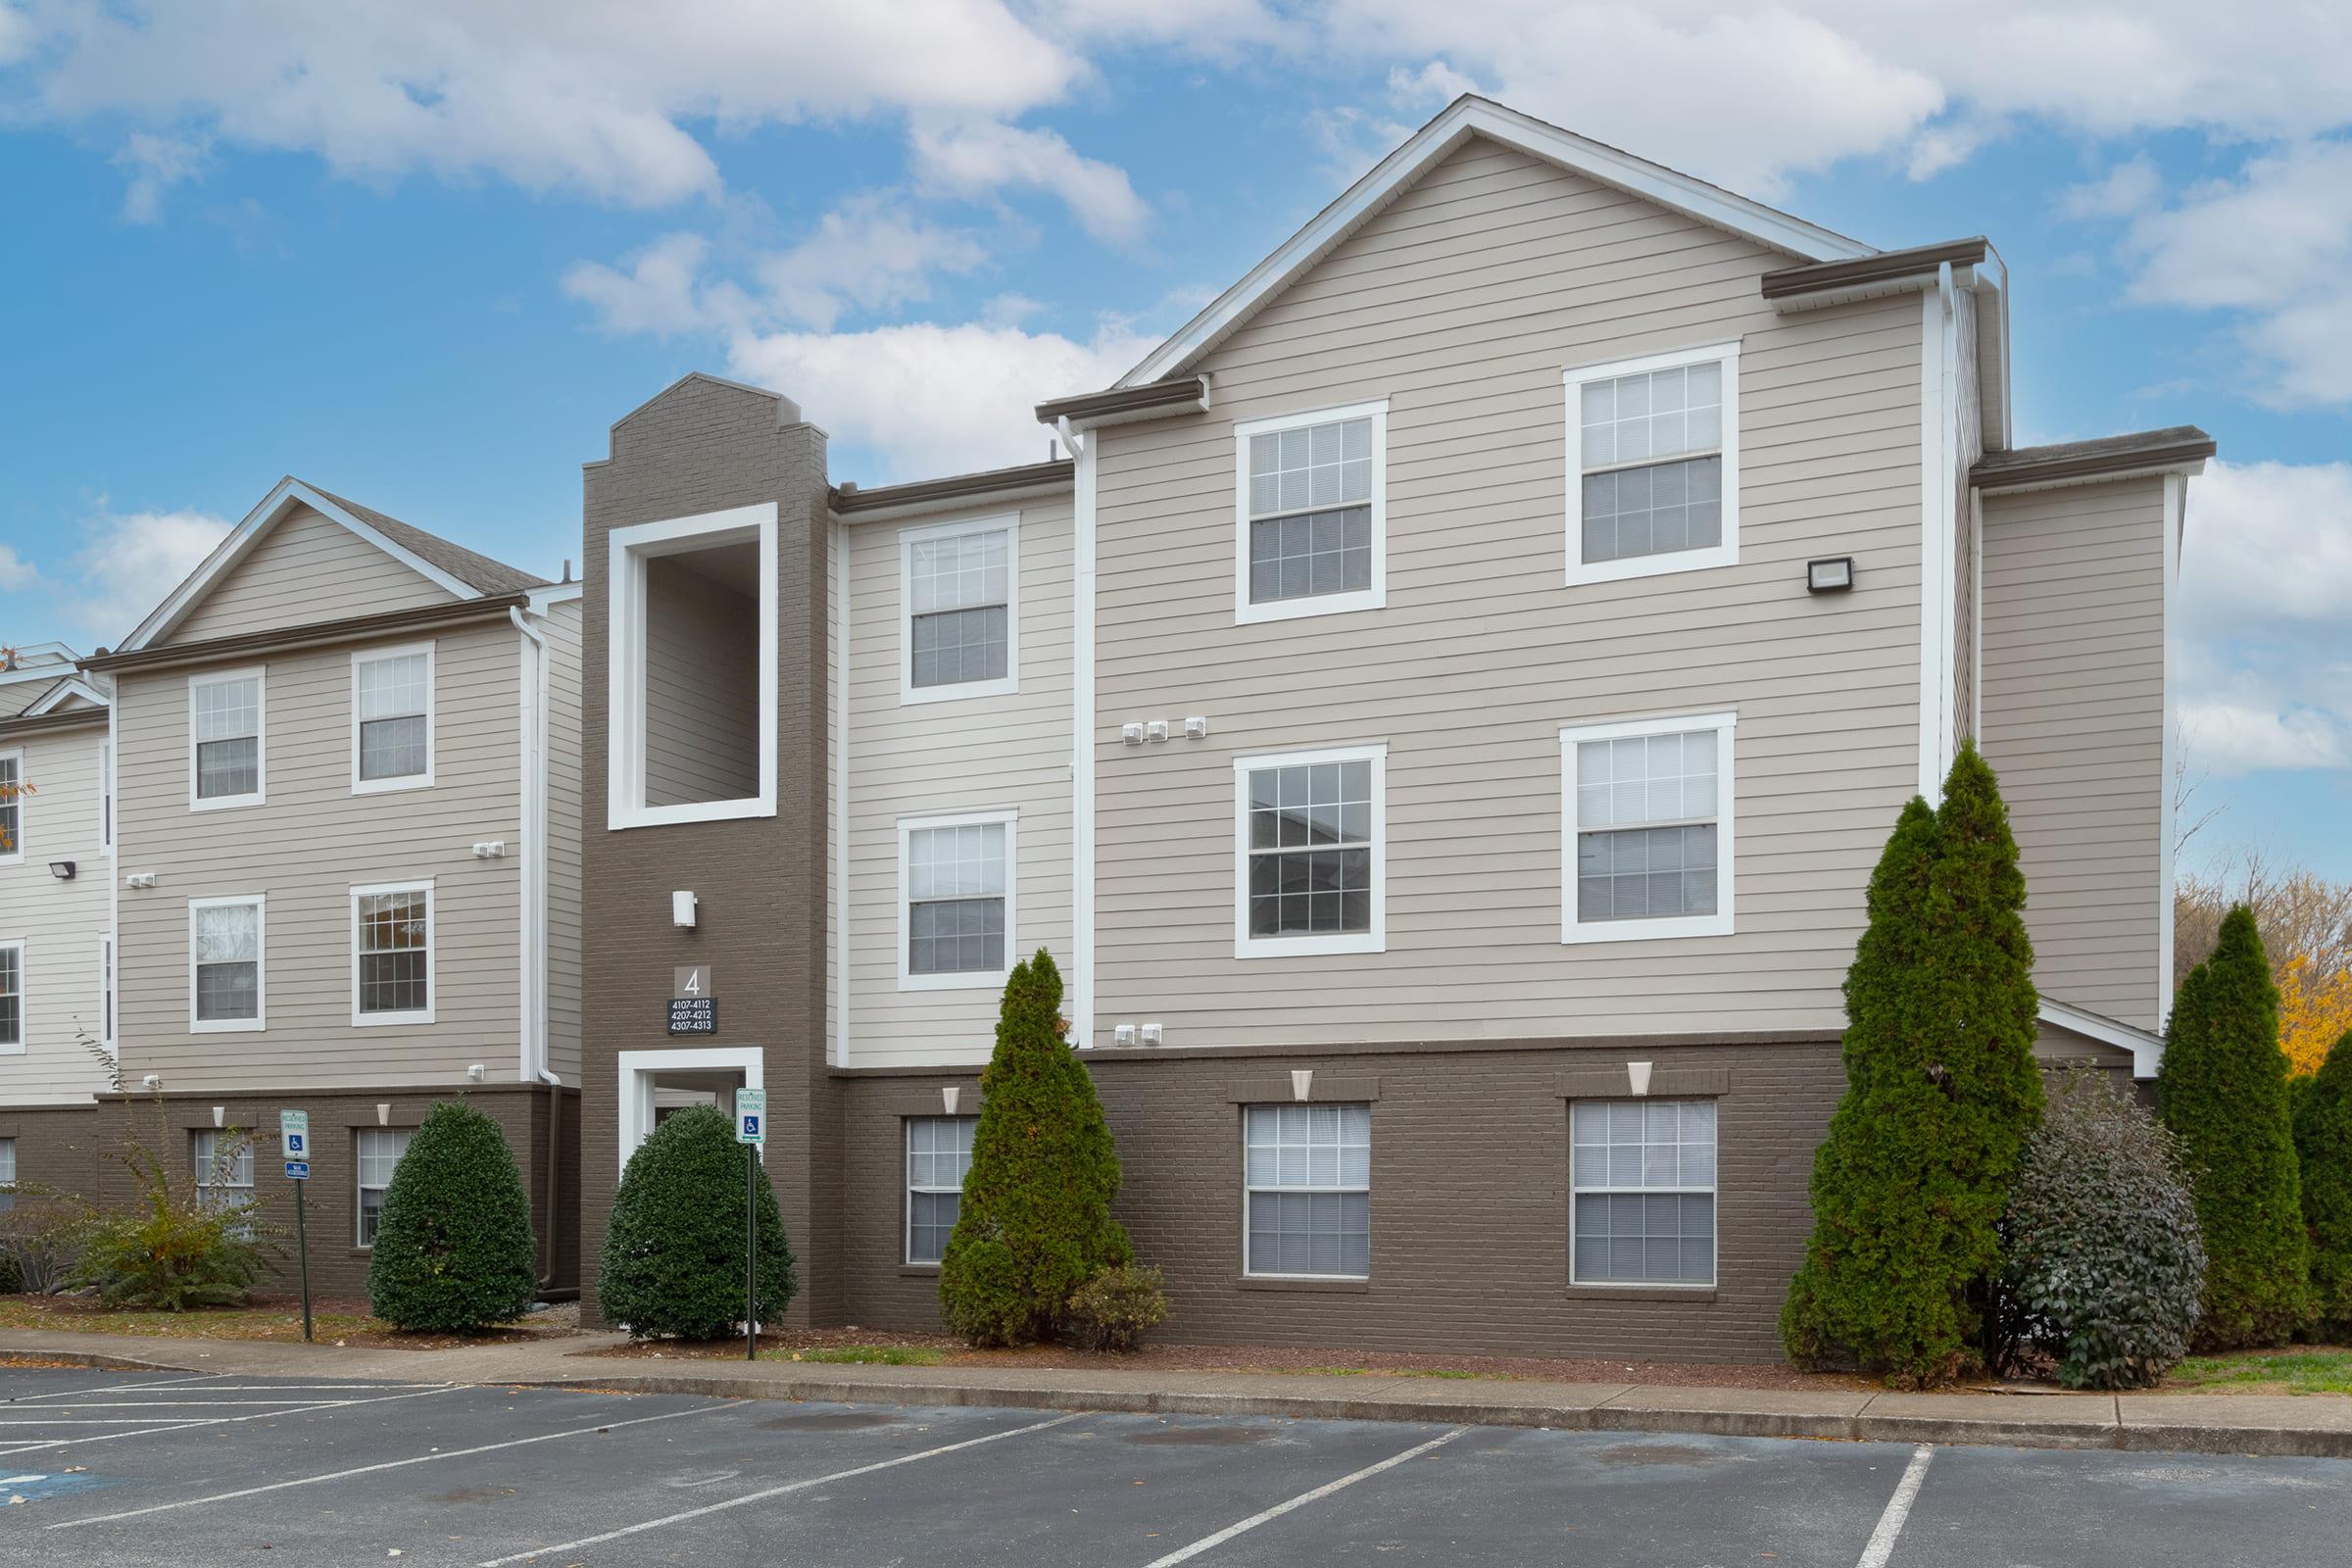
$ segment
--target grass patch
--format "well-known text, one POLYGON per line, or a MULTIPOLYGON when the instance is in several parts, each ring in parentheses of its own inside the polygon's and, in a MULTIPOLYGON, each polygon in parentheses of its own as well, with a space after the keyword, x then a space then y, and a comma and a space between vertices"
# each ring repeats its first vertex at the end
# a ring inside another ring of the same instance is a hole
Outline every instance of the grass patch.
MULTIPOLYGON (((301 1341, 300 1307, 199 1308, 181 1312, 93 1308, 46 1309, 32 1305, 27 1298, 0 1298, 0 1328, 10 1328, 130 1335, 161 1338, 195 1338, 260 1341, 301 1341)), ((314 1316, 316 1338, 321 1341, 391 1334, 391 1326, 362 1313, 317 1312, 314 1316)))
POLYGON ((944 1356, 939 1349, 921 1347, 880 1346, 853 1346, 829 1348, 814 1348, 796 1350, 770 1350, 761 1352, 762 1359, 827 1364, 875 1364, 901 1366, 928 1366, 941 1364, 944 1356))
POLYGON ((2178 1365, 2167 1380, 2167 1387, 2177 1391, 2242 1392, 2279 1392, 2289 1394, 2352 1394, 2352 1350, 2325 1349, 2242 1352, 2226 1355, 2191 1357, 2178 1365))

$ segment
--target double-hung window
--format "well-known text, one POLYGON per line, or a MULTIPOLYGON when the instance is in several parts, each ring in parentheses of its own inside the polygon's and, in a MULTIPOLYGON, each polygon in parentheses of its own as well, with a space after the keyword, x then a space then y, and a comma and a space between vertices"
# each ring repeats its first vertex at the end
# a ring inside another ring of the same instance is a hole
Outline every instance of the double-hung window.
POLYGON ((1236 759, 1236 956, 1385 952, 1385 745, 1236 759))
POLYGON ((356 1245, 364 1250, 373 1247, 381 1217, 385 1194, 397 1166, 410 1146, 413 1130, 371 1128, 358 1130, 355 1149, 358 1200, 356 1245))
POLYGON ((1255 1105, 1246 1107, 1246 1273, 1251 1275, 1367 1278, 1369 1274, 1370 1105, 1358 1103, 1255 1105))
POLYGON ((353 653, 352 787, 355 794, 428 786, 433 782, 433 647, 428 644, 353 653))
POLYGON ((190 677, 190 792, 192 808, 203 809, 258 804, 266 799, 265 736, 266 675, 260 667, 190 677))
POLYGON ((1706 1286, 1715 1283, 1716 1256, 1717 1115, 1714 1101, 1579 1101, 1571 1103, 1572 1216, 1571 1221, 1572 1284, 1706 1286))
POLYGON ((1563 777, 1563 943, 1726 935, 1733 931, 1734 859, 1733 760, 1735 714, 1716 714, 1570 727, 1561 731, 1563 777))
POLYGON ((431 1023, 434 1017, 433 963, 433 883, 429 882, 360 887, 351 890, 354 951, 354 1021, 355 1025, 431 1023))
POLYGON ((1385 478, 1387 405, 1385 401, 1235 424, 1237 554, 1236 619, 1243 623, 1383 607, 1386 587, 1385 478))
POLYGON ((254 1201, 254 1161, 251 1138, 243 1134, 207 1129, 192 1133, 192 1161, 199 1201, 203 1207, 216 1210, 241 1209, 254 1201))
POLYGON ((266 898, 254 896, 190 900, 191 1029, 197 1032, 254 1031, 265 1028, 266 898))
POLYGON ((0 941, 0 1054, 21 1054, 26 1051, 26 1034, 24 1002, 25 962, 25 941, 20 940, 0 941))
POLYGON ((906 608, 901 631, 903 703, 1013 693, 1018 688, 1018 515, 1009 515, 906 529, 900 533, 902 604, 906 608))
POLYGON ((1014 942, 1014 910, 1016 813, 1005 810, 950 817, 905 819, 900 823, 901 913, 901 989, 998 986, 1009 972, 1014 942))
POLYGON ((922 1116, 906 1118, 907 1238, 906 1259, 910 1266, 938 1264, 958 1217, 962 1183, 970 1170, 976 1116, 922 1116))
POLYGON ((1734 564, 1738 558, 1738 343, 1732 343, 1567 370, 1567 579, 1572 585, 1734 564))
POLYGON ((0 752, 0 864, 20 864, 24 858, 24 752, 18 749, 0 752))

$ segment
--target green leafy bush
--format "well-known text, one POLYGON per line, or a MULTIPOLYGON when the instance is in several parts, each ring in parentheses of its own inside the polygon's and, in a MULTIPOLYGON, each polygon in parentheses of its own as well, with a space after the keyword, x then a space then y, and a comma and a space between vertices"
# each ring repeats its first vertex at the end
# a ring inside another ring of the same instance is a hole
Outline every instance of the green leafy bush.
POLYGON ((2176 996, 2157 1083, 2162 1119, 2182 1141, 2207 1255, 2203 1307, 2194 1346, 2206 1350, 2284 1344, 2308 1320, 2311 1310, 2309 1243, 2302 1209, 2296 1152, 2289 1124, 2286 1064, 2278 1044, 2278 996, 2253 914, 2241 905, 2224 918, 2216 948, 2181 983, 2176 996))
POLYGON ((2310 1246, 2310 1274, 2320 1338, 2336 1344, 2352 1338, 2352 1033, 2337 1041, 2314 1076, 2297 1082, 2292 1129, 2299 1162, 2302 1209, 2310 1246))
POLYGON ((84 1200, 22 1185, 16 1189, 14 1207, 0 1213, 0 1293, 53 1294, 70 1286, 76 1272, 80 1241, 92 1211, 84 1200))
POLYGON ((1973 748, 1964 748, 1947 779, 1940 810, 1916 798, 1905 807, 1868 886, 1868 922, 1845 982, 1847 1088, 1817 1155, 1810 1187, 1816 1228, 1780 1318, 1784 1345, 1801 1366, 1852 1365, 1911 1388, 1949 1380, 1979 1360, 1983 1294, 1999 1258, 1999 1224, 2022 1147, 2041 1112, 2042 1089, 2032 1051, 2037 1030, 2032 951, 2022 917, 2026 890, 1995 776, 1973 748))
POLYGON ((2005 1257, 2000 1284, 2000 1334, 2009 1365, 2020 1366, 2024 1352, 2049 1355, 2059 1382, 2071 1388, 2108 1390, 2151 1387, 2186 1354, 2200 1311, 2205 1256, 2180 1142, 2107 1073, 2079 1065, 2059 1074, 2041 1122, 2026 1146, 2002 1228, 2005 1257))
POLYGON ((258 1223, 249 1204, 222 1206, 207 1202, 192 1181, 183 1186, 172 1179, 176 1161, 168 1162, 134 1139, 118 1155, 132 1179, 133 1204, 127 1211, 96 1213, 79 1228, 74 1283, 93 1287, 106 1306, 178 1311, 207 1306, 242 1304, 275 1248, 270 1242, 274 1233, 258 1223))
MULTIPOLYGON (((631 1157, 615 1196, 601 1263, 598 1302, 607 1318, 626 1324, 631 1336, 709 1340, 727 1336, 741 1324, 745 1307, 746 1147, 735 1142, 733 1121, 712 1104, 688 1106, 665 1117, 631 1157)), ((781 1320, 798 1288, 795 1261, 764 1165, 757 1165, 757 1213, 759 1240, 756 1317, 771 1325, 781 1320)))
POLYGON ((939 1289, 943 1316, 954 1331, 983 1345, 1015 1345, 1053 1337, 1072 1292, 1106 1268, 1132 1262, 1132 1245, 1110 1208, 1121 1179, 1118 1159, 1089 1072, 1062 1038, 1060 975, 1049 954, 1043 950, 1014 968, 1004 994, 994 1053, 981 1080, 984 1097, 956 1224, 944 1250, 939 1289))
POLYGON ((470 1334, 525 1314, 536 1291, 535 1247, 527 1193, 503 1131, 490 1115, 462 1102, 437 1103, 413 1136, 385 1193, 367 1282, 373 1314, 403 1329, 470 1334))
POLYGON ((1082 1349, 1127 1353, 1138 1348, 1147 1333, 1164 1321, 1168 1304, 1159 1268, 1120 1265, 1105 1269, 1071 1294, 1065 1308, 1062 1330, 1066 1342, 1082 1349))

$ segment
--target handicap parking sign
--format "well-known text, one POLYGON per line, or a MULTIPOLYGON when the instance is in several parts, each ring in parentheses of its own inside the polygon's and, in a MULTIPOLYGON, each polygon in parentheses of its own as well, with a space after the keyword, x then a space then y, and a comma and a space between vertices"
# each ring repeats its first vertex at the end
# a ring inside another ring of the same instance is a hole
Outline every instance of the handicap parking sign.
POLYGON ((738 1089, 736 1095, 737 1141, 747 1145, 763 1145, 764 1094, 763 1090, 738 1089))

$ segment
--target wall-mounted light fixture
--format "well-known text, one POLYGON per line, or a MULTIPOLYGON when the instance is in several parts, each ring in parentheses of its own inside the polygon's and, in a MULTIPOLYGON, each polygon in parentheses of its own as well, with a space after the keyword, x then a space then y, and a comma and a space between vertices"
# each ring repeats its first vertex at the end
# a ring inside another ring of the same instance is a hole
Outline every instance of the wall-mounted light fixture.
POLYGON ((681 929, 696 929, 698 922, 698 901, 695 892, 681 890, 672 893, 672 917, 674 926, 681 929))
POLYGON ((213 1125, 217 1130, 224 1127, 225 1117, 225 1106, 220 1105, 211 1106, 213 1125))
POLYGON ((1807 564, 1807 586, 1810 593, 1818 594, 1848 591, 1854 586, 1854 564, 1851 557, 1809 561, 1807 564))
POLYGON ((74 878, 77 864, 72 860, 58 860, 49 862, 49 870, 56 879, 69 882, 74 878))

